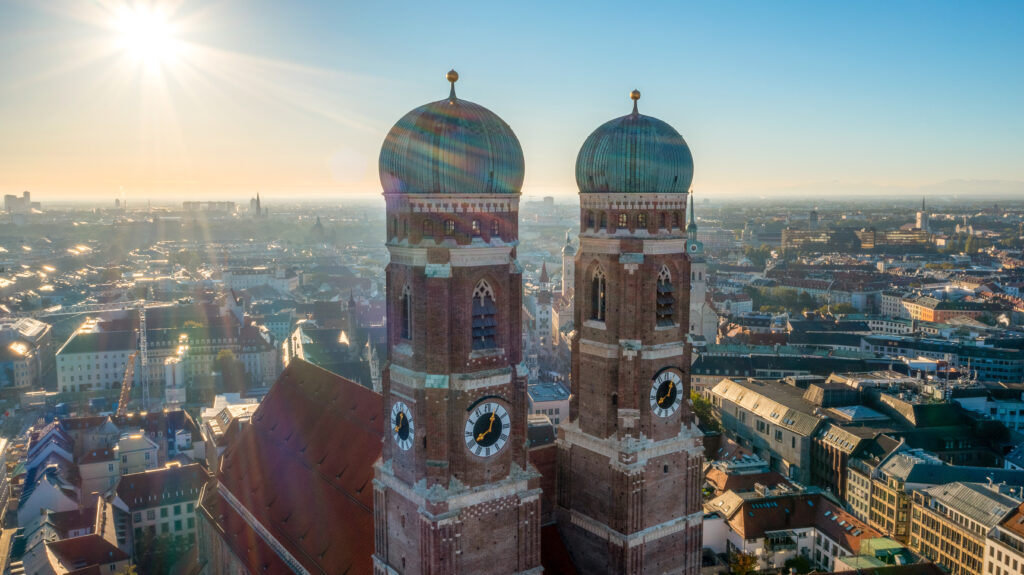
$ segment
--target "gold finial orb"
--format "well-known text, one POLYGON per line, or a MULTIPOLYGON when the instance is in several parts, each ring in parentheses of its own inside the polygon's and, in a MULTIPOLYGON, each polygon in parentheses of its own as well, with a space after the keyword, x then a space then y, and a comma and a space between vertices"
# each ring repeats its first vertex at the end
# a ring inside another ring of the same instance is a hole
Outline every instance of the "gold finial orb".
POLYGON ((630 93, 630 98, 634 101, 636 101, 640 99, 641 95, 640 91, 635 89, 630 93))
POLYGON ((453 69, 448 72, 447 71, 446 77, 447 81, 453 83, 457 82, 459 78, 459 74, 453 69))

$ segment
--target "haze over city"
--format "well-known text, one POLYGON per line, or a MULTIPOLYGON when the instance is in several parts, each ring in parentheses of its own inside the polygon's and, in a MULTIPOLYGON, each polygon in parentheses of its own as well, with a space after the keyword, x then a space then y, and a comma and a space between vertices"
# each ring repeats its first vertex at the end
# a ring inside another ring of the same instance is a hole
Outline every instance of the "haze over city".
POLYGON ((1024 3, 652 2, 359 2, 316 0, 0 0, 0 575, 1018 575, 1024 571, 1024 77, 1024 3))
POLYGON ((500 113, 521 139, 527 165, 524 195, 567 197, 575 193, 574 154, 596 121, 628 111, 627 92, 642 90, 641 108, 678 126, 696 152, 695 190, 713 197, 796 195, 1013 194, 1023 191, 1024 79, 1018 68, 1024 49, 1020 28, 1024 7, 1018 2, 924 4, 906 1, 868 6, 814 3, 767 4, 654 2, 626 5, 611 2, 483 4, 463 1, 438 6, 420 3, 223 1, 219 2, 3 1, 0 9, 0 123, 8 135, 0 145, 0 191, 11 194, 26 189, 52 200, 123 197, 129 199, 271 196, 341 198, 378 195, 377 150, 388 127, 415 102, 442 99, 448 90, 440 74, 454 66, 461 71, 460 95, 500 113))

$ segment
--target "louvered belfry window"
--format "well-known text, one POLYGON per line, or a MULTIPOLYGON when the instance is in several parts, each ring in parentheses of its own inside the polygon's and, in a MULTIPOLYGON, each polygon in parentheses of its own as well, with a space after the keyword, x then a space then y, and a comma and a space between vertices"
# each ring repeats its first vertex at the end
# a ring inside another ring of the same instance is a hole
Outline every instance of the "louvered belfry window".
POLYGON ((656 310, 656 326, 670 326, 674 325, 674 308, 675 300, 673 291, 673 287, 669 270, 664 265, 657 279, 656 310))
POLYGON ((473 294, 472 317, 472 350, 492 349, 497 346, 496 336, 497 328, 497 309, 492 288, 485 280, 481 280, 473 294))

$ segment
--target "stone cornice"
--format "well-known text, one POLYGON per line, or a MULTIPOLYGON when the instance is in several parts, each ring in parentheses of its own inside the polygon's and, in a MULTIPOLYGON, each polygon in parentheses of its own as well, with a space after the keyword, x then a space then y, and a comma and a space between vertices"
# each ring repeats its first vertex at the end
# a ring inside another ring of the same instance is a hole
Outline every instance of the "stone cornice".
POLYGON ((694 526, 700 526, 703 519, 702 511, 679 517, 628 535, 615 530, 600 522, 575 510, 569 510, 570 518, 572 524, 613 543, 628 548, 655 541, 694 526))
POLYGON ((685 209, 688 194, 684 193, 584 193, 579 195, 581 208, 586 209, 641 210, 668 209, 674 210, 685 209))
POLYGON ((485 195, 481 194, 461 195, 440 194, 436 195, 425 195, 395 194, 385 198, 396 203, 399 208, 415 213, 497 213, 518 212, 519 200, 519 195, 501 194, 485 195))
POLYGON ((650 459, 684 451, 694 457, 698 456, 703 457, 703 448, 698 439, 702 436, 692 428, 681 427, 680 432, 674 437, 664 440, 656 441, 642 435, 638 438, 628 436, 621 439, 613 435, 607 438, 598 438, 585 433, 580 429, 577 420, 559 425, 559 437, 555 443, 562 449, 567 449, 573 444, 594 453, 608 457, 610 465, 614 468, 626 472, 632 472, 645 466, 650 459))
POLYGON ((541 476, 530 464, 524 469, 513 463, 507 476, 499 481, 476 487, 468 487, 452 477, 448 488, 437 485, 427 488, 425 479, 421 479, 414 485, 410 485, 394 476, 391 462, 378 460, 374 467, 378 472, 373 484, 379 489, 394 490, 407 500, 419 506, 420 513, 434 520, 443 520, 457 516, 462 510, 486 502, 513 496, 524 502, 535 501, 540 495, 540 490, 529 488, 529 482, 541 476), (441 515, 432 515, 425 509, 428 503, 435 505, 441 503, 446 505, 448 511, 441 515))

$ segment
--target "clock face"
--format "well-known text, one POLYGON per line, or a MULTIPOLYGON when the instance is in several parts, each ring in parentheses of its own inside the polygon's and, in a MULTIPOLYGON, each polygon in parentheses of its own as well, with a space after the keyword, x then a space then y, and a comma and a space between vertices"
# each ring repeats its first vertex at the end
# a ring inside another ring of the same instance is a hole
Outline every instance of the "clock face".
POLYGON ((406 451, 412 447, 414 436, 414 424, 412 414, 410 409, 405 403, 398 401, 394 405, 391 411, 391 417, 392 433, 395 441, 399 448, 406 451))
POLYGON ((511 430, 510 416, 506 409, 496 402, 485 402, 475 407, 468 417, 465 426, 465 441, 468 449, 474 454, 481 457, 489 457, 495 455, 505 446, 511 430))
POLYGON ((682 401, 683 382, 681 376, 674 370, 664 370, 653 380, 650 395, 650 402, 653 413, 661 417, 668 417, 677 411, 682 401))

